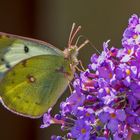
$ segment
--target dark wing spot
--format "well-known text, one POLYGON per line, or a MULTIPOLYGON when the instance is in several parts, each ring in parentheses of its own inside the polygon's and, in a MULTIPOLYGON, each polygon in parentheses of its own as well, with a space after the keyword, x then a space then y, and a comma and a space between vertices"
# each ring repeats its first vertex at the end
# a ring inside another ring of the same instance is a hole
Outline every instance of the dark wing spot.
POLYGON ((19 96, 15 96, 19 99, 21 99, 21 97, 19 96))
POLYGON ((24 46, 24 52, 27 53, 29 52, 29 48, 26 46, 24 46))
POLYGON ((1 61, 4 62, 5 61, 4 58, 1 58, 1 61))
POLYGON ((13 79, 11 82, 13 85, 15 83, 13 79))
POLYGON ((36 105, 40 105, 40 103, 39 102, 35 102, 36 105))
POLYGON ((22 63, 23 67, 26 67, 27 61, 28 60, 23 60, 22 63))
POLYGON ((6 68, 11 68, 10 64, 6 63, 8 64, 5 64, 6 68))
POLYGON ((14 77, 16 75, 15 71, 13 71, 12 74, 14 77))
POLYGON ((28 100, 24 100, 25 103, 29 103, 29 101, 28 100))

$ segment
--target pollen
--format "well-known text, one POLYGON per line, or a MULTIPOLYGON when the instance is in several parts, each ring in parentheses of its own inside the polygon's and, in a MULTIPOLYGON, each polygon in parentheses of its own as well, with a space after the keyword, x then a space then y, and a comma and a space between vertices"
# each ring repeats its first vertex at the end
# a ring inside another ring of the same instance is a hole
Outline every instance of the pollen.
POLYGON ((86 133, 86 129, 84 128, 82 128, 81 131, 82 134, 85 134, 86 133))
POLYGON ((135 39, 139 36, 135 34, 134 36, 133 34, 133 39, 135 39))
POLYGON ((114 113, 112 113, 110 114, 111 118, 116 118, 116 114, 114 113))
POLYGON ((129 75, 131 74, 131 71, 128 69, 126 69, 126 74, 129 75))
POLYGON ((88 113, 86 113, 86 116, 89 117, 91 115, 88 113))
POLYGON ((112 76, 112 73, 109 73, 109 78, 112 78, 113 74, 112 76))
POLYGON ((110 93, 110 90, 107 86, 105 89, 108 94, 110 93))
POLYGON ((128 49, 128 54, 132 53, 131 52, 131 49, 128 49))

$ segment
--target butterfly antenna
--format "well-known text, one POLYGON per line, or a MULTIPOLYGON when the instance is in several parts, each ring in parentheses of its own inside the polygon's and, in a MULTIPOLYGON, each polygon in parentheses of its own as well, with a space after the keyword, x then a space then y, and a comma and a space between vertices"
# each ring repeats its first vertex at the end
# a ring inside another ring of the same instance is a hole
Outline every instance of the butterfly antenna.
POLYGON ((84 38, 85 39, 84 43, 83 43, 78 47, 78 51, 82 48, 87 44, 89 43, 91 46, 92 47, 100 54, 99 50, 93 45, 91 41, 88 40, 86 36, 82 35, 80 35, 77 40, 76 43, 76 47, 78 43, 80 39, 80 38, 84 38))
POLYGON ((76 30, 74 30, 76 24, 74 23, 73 22, 72 28, 70 34, 68 43, 68 47, 70 47, 72 43, 74 38, 79 31, 80 31, 81 27, 82 26, 78 26, 76 30))
POLYGON ((69 36, 68 45, 70 45, 72 34, 75 27, 75 23, 73 23, 72 26, 71 31, 69 36))
POLYGON ((78 51, 82 48, 87 44, 89 43, 89 40, 85 40, 78 48, 77 51, 78 51))
POLYGON ((91 41, 89 41, 89 43, 91 46, 92 47, 99 53, 97 54, 101 54, 99 50, 95 47, 91 41))

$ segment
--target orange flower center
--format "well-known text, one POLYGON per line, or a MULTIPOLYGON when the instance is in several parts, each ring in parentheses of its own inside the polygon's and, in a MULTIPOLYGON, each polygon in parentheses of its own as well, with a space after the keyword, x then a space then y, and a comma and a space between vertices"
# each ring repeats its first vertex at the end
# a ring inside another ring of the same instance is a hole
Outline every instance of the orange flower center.
POLYGON ((116 114, 114 113, 109 114, 111 115, 111 118, 116 118, 116 114))
POLYGON ((107 86, 105 89, 108 94, 110 93, 110 90, 107 86))
POLYGON ((128 69, 126 69, 126 74, 129 75, 130 75, 131 71, 128 69))
POLYGON ((134 36, 133 34, 133 39, 135 39, 139 36, 135 34, 134 36))
POLYGON ((112 73, 109 73, 109 78, 112 78, 113 74, 112 76, 112 73))
POLYGON ((131 49, 129 49, 128 52, 129 55, 131 53, 131 49))
POLYGON ((82 128, 81 131, 82 134, 85 134, 86 133, 86 129, 84 128, 82 128))
POLYGON ((88 113, 86 113, 86 116, 89 117, 91 115, 88 113))

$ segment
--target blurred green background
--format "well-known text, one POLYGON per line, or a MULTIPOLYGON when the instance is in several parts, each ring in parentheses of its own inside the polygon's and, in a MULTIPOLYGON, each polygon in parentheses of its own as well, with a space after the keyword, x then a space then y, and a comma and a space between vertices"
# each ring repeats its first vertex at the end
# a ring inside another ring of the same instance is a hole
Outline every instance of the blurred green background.
MULTIPOLYGON (((118 1, 108 0, 105 1, 101 0, 0 0, 0 31, 5 32, 16 34, 29 37, 35 38, 46 41, 59 48, 63 50, 67 46, 67 42, 72 23, 74 22, 78 25, 82 25, 81 34, 87 36, 90 41, 95 45, 98 50, 102 50, 102 43, 107 40, 112 39, 110 44, 120 48, 121 42, 122 34, 127 25, 128 19, 133 13, 140 14, 140 1, 136 0, 116 0, 118 1)), ((5 109, 0 104, 0 140, 49 140, 51 134, 60 134, 59 127, 55 126, 45 129, 40 129, 41 119, 33 120, 15 115, 5 109)), ((87 45, 87 47, 83 48, 80 52, 79 59, 81 59, 85 67, 86 66, 92 53, 96 52, 92 47, 87 45)), ((60 100, 64 100, 68 93, 65 93, 60 100)), ((59 102, 55 107, 55 111, 56 113, 59 107, 59 102)), ((132 139, 135 140, 140 140, 138 136, 132 139)))

